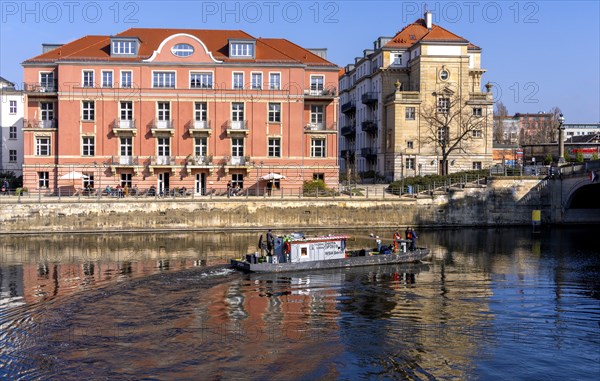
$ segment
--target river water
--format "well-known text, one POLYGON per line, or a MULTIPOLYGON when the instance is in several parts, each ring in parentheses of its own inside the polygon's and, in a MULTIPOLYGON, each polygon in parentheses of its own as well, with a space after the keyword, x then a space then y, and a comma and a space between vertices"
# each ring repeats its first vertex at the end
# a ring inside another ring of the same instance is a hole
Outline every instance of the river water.
MULTIPOLYGON (((257 233, 114 234, 41 237, 2 237, 0 249, 0 379, 31 380, 94 380, 98 379, 213 380, 597 380, 600 375, 600 253, 597 237, 599 226, 570 228, 547 228, 536 234, 529 228, 428 230, 419 232, 419 244, 431 248, 434 255, 427 263, 272 275, 248 275, 227 269, 227 260, 255 251, 257 233)), ((368 234, 346 231, 356 237, 349 249, 374 245, 368 234)), ((391 231, 372 232, 391 239, 391 231)))

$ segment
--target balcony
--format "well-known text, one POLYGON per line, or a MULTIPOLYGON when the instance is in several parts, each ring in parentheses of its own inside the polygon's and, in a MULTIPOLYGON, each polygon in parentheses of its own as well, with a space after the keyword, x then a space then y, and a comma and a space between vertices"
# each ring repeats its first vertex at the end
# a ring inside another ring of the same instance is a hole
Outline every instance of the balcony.
POLYGON ((376 161, 377 159, 377 152, 375 148, 369 147, 365 147, 367 148, 361 148, 361 156, 365 158, 366 160, 371 161, 376 161))
POLYGON ((248 135, 249 131, 247 123, 247 121, 228 121, 227 125, 226 126, 226 132, 227 136, 229 136, 233 134, 241 134, 248 135))
POLYGON ((366 132, 372 134, 376 134, 378 131, 378 127, 377 123, 373 121, 368 120, 363 122, 362 121, 361 125, 363 132, 366 132))
POLYGON ((113 133, 118 136, 132 135, 135 136, 137 132, 135 120, 136 119, 126 120, 115 119, 113 123, 113 133))
POLYGON ((345 160, 346 159, 350 161, 354 161, 355 157, 355 152, 356 151, 347 149, 341 151, 340 157, 345 160))
POLYGON ((156 169, 169 169, 172 174, 177 166, 176 161, 176 156, 168 156, 160 155, 158 156, 152 156, 149 158, 150 160, 148 167, 150 174, 154 174, 156 169))
POLYGON ((252 167, 251 158, 248 156, 232 156, 230 157, 225 157, 224 160, 225 163, 224 168, 226 174, 229 174, 230 169, 242 169, 247 171, 252 167))
POLYGON ((326 133, 330 133, 334 134, 337 133, 337 125, 334 123, 327 125, 325 125, 327 124, 323 122, 321 123, 311 123, 307 124, 304 128, 304 132, 309 134, 313 133, 317 133, 321 134, 326 133))
POLYGON ((44 130, 57 129, 57 119, 43 120, 29 119, 25 119, 24 122, 24 130, 44 130))
POLYGON ((153 120, 152 125, 151 131, 153 136, 155 137, 159 135, 163 135, 168 134, 171 136, 175 135, 174 134, 174 127, 173 120, 153 120))
POLYGON ((343 104, 342 104, 341 108, 341 112, 345 114, 352 113, 356 111, 356 105, 354 101, 350 101, 343 104))
POLYGON ((210 121, 206 121, 192 120, 194 121, 190 121, 188 131, 191 136, 210 136, 212 131, 211 129, 211 125, 210 121))
POLYGON ((470 93, 468 103, 471 104, 488 104, 488 103, 493 101, 493 94, 490 92, 476 92, 474 93, 470 93))
POLYGON ((329 101, 335 98, 337 93, 335 88, 313 88, 304 90, 304 95, 305 99, 320 100, 325 100, 329 101))
POLYGON ((350 125, 343 127, 340 132, 342 136, 343 136, 350 139, 354 138, 356 134, 356 129, 355 125, 350 125))
POLYGON ((205 156, 191 156, 187 158, 186 170, 188 175, 191 175, 193 169, 209 169, 209 173, 212 174, 213 170, 213 155, 207 155, 205 156))
POLYGON ((57 95, 58 88, 56 83, 24 83, 24 90, 26 94, 30 97, 35 96, 45 97, 50 96, 57 95))
POLYGON ((110 166, 112 173, 116 173, 117 169, 133 169, 134 173, 136 176, 141 168, 139 164, 139 156, 112 156, 110 162, 110 166))
POLYGON ((416 91, 397 91, 386 97, 386 102, 395 102, 405 104, 420 104, 421 102, 420 96, 420 92, 416 91))
POLYGON ((375 92, 368 92, 364 94, 363 94, 361 99, 363 104, 369 105, 370 104, 376 104, 378 101, 378 94, 375 92))

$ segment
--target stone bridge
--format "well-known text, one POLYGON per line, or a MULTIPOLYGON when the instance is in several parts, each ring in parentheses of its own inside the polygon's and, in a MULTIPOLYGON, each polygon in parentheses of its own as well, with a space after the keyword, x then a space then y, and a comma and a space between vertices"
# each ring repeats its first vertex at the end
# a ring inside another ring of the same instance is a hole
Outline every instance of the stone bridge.
POLYGON ((600 223, 600 160, 596 160, 580 164, 569 164, 559 167, 558 174, 550 178, 546 185, 549 194, 551 222, 560 224, 595 223, 600 223), (595 173, 595 179, 592 179, 592 173, 595 173))

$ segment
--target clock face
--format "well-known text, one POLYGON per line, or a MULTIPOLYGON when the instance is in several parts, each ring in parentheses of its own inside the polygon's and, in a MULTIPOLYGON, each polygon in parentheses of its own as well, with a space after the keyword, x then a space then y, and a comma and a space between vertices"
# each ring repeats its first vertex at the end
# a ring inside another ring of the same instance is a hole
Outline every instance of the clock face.
POLYGON ((440 73, 440 78, 445 81, 446 80, 449 78, 449 74, 447 70, 442 70, 440 73))

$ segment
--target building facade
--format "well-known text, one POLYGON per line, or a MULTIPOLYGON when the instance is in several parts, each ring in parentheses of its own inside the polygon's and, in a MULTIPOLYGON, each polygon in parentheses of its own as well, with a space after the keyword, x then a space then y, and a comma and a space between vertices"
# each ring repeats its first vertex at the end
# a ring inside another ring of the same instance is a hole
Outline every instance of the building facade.
POLYGON ((24 97, 22 91, 16 89, 15 84, 1 77, 0 78, 0 138, 1 142, 0 151, 0 172, 11 172, 17 177, 22 175, 23 155, 23 135, 24 97))
POLYGON ((592 124, 568 124, 563 124, 565 141, 573 140, 578 137, 585 136, 596 135, 600 134, 600 123, 592 124))
POLYGON ((25 142, 24 187, 55 189, 68 185, 101 187, 117 185, 144 188, 154 186, 159 189, 188 188, 198 194, 225 188, 227 184, 260 193, 271 187, 298 188, 305 180, 322 179, 330 186, 338 183, 337 75, 340 68, 326 60, 322 49, 311 51, 284 39, 256 38, 240 30, 190 30, 133 28, 114 36, 86 36, 64 45, 46 45, 42 54, 23 62, 26 99, 24 134, 25 142), (86 177, 82 180, 62 182, 61 177, 70 172, 80 172, 86 177))
POLYGON ((431 12, 426 12, 424 17, 409 25, 392 37, 379 37, 374 43, 373 49, 364 50, 362 56, 356 58, 354 63, 346 66, 340 78, 340 153, 342 172, 359 174, 373 171, 391 180, 396 180, 406 176, 446 173, 487 167, 492 164, 493 100, 489 85, 486 91, 481 90, 481 78, 485 71, 481 66, 481 48, 433 23, 431 12), (436 127, 443 120, 449 122, 436 127), (460 136, 466 128, 468 134, 460 136), (443 140, 445 147, 439 145, 443 140))

